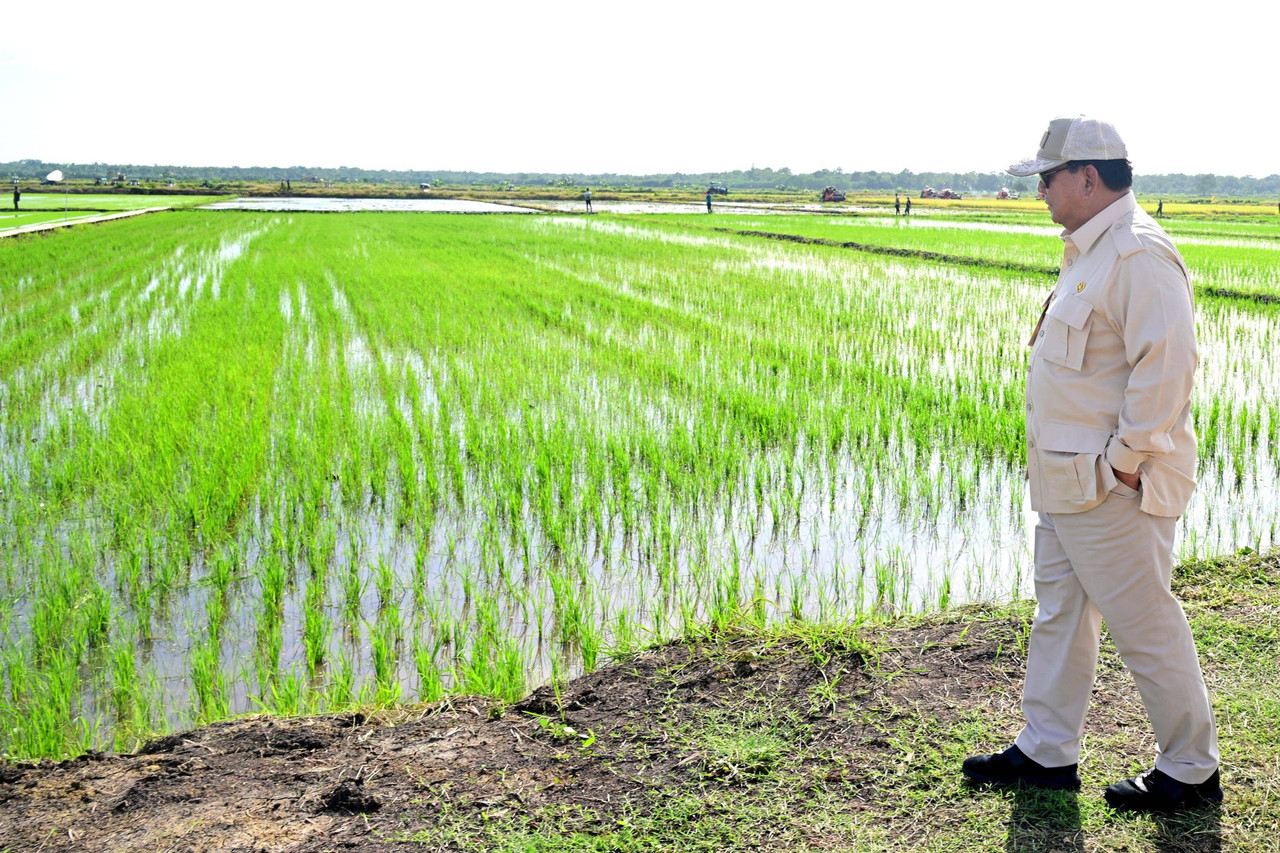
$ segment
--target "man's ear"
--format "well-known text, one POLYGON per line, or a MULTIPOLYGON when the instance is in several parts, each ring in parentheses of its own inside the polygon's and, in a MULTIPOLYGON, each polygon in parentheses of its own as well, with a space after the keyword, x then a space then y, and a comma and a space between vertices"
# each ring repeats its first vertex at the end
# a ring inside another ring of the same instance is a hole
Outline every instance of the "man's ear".
POLYGON ((1085 184, 1084 189, 1086 194, 1091 194, 1097 189, 1100 184, 1100 176, 1095 166, 1091 164, 1085 166, 1084 171, 1085 184))

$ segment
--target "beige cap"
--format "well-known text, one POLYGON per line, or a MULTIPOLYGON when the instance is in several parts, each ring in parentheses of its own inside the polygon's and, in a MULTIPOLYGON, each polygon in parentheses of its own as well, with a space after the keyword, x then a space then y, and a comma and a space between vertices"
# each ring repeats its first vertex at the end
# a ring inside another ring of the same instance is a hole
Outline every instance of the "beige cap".
POLYGON ((1079 115, 1075 117, 1060 117, 1052 120, 1042 139, 1036 157, 1023 160, 1008 167, 1007 173, 1019 177, 1026 177, 1052 169, 1071 161, 1127 159, 1127 150, 1114 125, 1108 122, 1079 115))

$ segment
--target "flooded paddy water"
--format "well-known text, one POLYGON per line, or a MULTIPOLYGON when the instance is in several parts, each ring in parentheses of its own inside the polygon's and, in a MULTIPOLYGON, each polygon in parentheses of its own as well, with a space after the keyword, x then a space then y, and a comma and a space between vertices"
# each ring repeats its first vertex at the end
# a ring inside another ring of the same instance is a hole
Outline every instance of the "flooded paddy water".
MULTIPOLYGON (((678 203, 674 202, 624 201, 593 199, 593 210, 597 213, 636 214, 648 214, 706 213, 705 202, 678 203)), ((743 202, 730 200, 717 195, 713 200, 713 213, 753 213, 765 214, 782 213, 805 213, 832 212, 831 206, 818 203, 797 203, 743 202)), ((551 211, 580 212, 585 210, 585 201, 540 200, 531 203, 539 208, 551 211)), ((842 204, 838 210, 845 213, 884 212, 879 208, 873 208, 842 204)))
MULTIPOLYGON (((10 754, 58 754, 256 709, 293 713, 438 696, 449 688, 514 696, 650 642, 715 625, 800 619, 849 620, 1029 594, 1031 565, 1021 443, 1025 331, 1048 282, 1041 276, 758 240, 709 230, 680 218, 320 216, 286 211, 180 215, 56 237, 63 270, 56 279, 21 251, 0 254, 10 284, 0 291, 0 665, 5 677, 0 724, 10 754)), ((1179 550, 1204 554, 1275 544, 1280 515, 1278 311, 1263 302, 1210 299, 1200 302, 1201 375, 1193 403, 1203 444, 1199 493, 1179 529, 1179 550)), ((1012 226, 1023 239, 1056 240, 1029 223, 1012 226)), ((975 242, 1002 230, 969 229, 975 242)))
POLYGON ((278 212, 399 212, 434 213, 530 213, 531 209, 512 204, 505 204, 457 199, 441 199, 433 198, 411 199, 296 197, 243 197, 204 205, 204 210, 224 210, 278 212))

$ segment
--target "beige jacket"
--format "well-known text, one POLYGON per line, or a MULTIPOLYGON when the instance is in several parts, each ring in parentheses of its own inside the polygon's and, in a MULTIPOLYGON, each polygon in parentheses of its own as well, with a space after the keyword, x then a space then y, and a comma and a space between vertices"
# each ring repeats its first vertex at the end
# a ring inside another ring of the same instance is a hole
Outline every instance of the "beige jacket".
POLYGON ((1190 417, 1190 393, 1198 359, 1193 316, 1193 294, 1185 264, 1166 233, 1138 205, 1130 192, 1074 232, 1061 234, 1065 247, 1061 271, 1033 337, 1026 396, 1026 436, 1032 509, 1050 513, 1080 513, 1101 504, 1117 483, 1113 470, 1141 474, 1141 510, 1153 515, 1175 517, 1183 513, 1195 488, 1196 440, 1190 417))

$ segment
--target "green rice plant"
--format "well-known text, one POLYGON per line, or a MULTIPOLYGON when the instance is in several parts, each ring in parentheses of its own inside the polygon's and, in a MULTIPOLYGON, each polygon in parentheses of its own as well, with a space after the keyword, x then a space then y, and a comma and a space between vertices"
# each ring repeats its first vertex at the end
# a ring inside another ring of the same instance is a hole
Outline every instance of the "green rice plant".
POLYGON ((631 616, 630 608, 623 606, 616 611, 613 617, 611 625, 611 641, 606 648, 606 654, 612 661, 623 661, 629 659, 644 646, 640 627, 631 616))
POLYGON ((369 637, 377 704, 384 705, 396 702, 401 694, 401 687, 397 675, 398 651, 398 626, 393 617, 385 616, 395 611, 384 611, 377 622, 369 627, 369 637))
POLYGON ((444 685, 441 673, 435 662, 435 658, 438 648, 431 646, 415 637, 413 652, 414 663, 419 679, 419 684, 417 696, 418 701, 430 703, 439 701, 444 696, 444 685))
POLYGON ((324 610, 323 601, 312 601, 305 610, 303 639, 308 672, 314 676, 321 668, 327 659, 331 624, 324 610))
POLYGON ((379 608, 383 609, 394 606, 396 602, 395 587, 395 573, 390 563, 384 558, 380 556, 374 574, 379 600, 379 608))
POLYGON ((894 560, 891 558, 882 560, 876 558, 873 569, 876 591, 875 608, 892 611, 899 597, 899 576, 898 568, 894 560))
POLYGON ((582 623, 578 637, 578 643, 584 671, 590 672, 596 669, 599 655, 603 642, 603 631, 600 624, 594 620, 588 620, 582 623))
POLYGON ((283 559, 273 552, 268 552, 260 565, 261 571, 260 580, 261 584, 262 606, 265 611, 277 611, 283 606, 285 586, 287 578, 287 569, 283 559))
POLYGON ((352 625, 359 619, 361 612, 361 600, 364 590, 364 581, 356 563, 351 563, 343 575, 343 615, 348 625, 352 625))
POLYGON ((161 714, 159 710, 162 700, 162 688, 153 670, 143 676, 140 672, 138 682, 134 688, 131 706, 127 710, 127 716, 117 719, 112 729, 112 747, 120 752, 134 752, 161 727, 161 714))
POLYGON ((132 637, 125 635, 120 637, 113 643, 110 651, 111 657, 111 671, 112 697, 117 719, 124 720, 130 716, 138 692, 136 658, 136 652, 132 637))
POLYGON ((112 608, 109 592, 95 583, 87 592, 78 605, 80 621, 84 644, 89 648, 96 648, 105 642, 108 636, 112 619, 112 608))
POLYGON ((297 716, 312 712, 314 707, 311 691, 306 677, 295 672, 279 674, 272 682, 270 697, 266 707, 271 713, 287 716, 297 716))
POLYGON ((740 597, 740 578, 736 562, 731 572, 718 573, 715 577, 707 615, 709 623, 718 631, 726 631, 741 621, 743 607, 740 597))
POLYGON ((259 690, 266 691, 278 670, 283 646, 283 623, 276 610, 268 610, 261 613, 256 630, 254 654, 257 664, 259 690))
POLYGON ((191 679, 196 698, 196 711, 202 721, 209 721, 221 719, 227 715, 229 707, 229 686, 220 665, 220 644, 216 638, 212 637, 193 648, 191 659, 191 679))
POLYGON ((801 621, 804 617, 805 607, 807 599, 808 583, 807 579, 803 574, 795 573, 789 577, 790 590, 787 598, 790 617, 793 621, 801 621))
POLYGON ((324 694, 324 706, 330 709, 344 709, 355 701, 355 675, 351 659, 344 653, 339 655, 337 665, 331 668, 331 678, 324 694))

